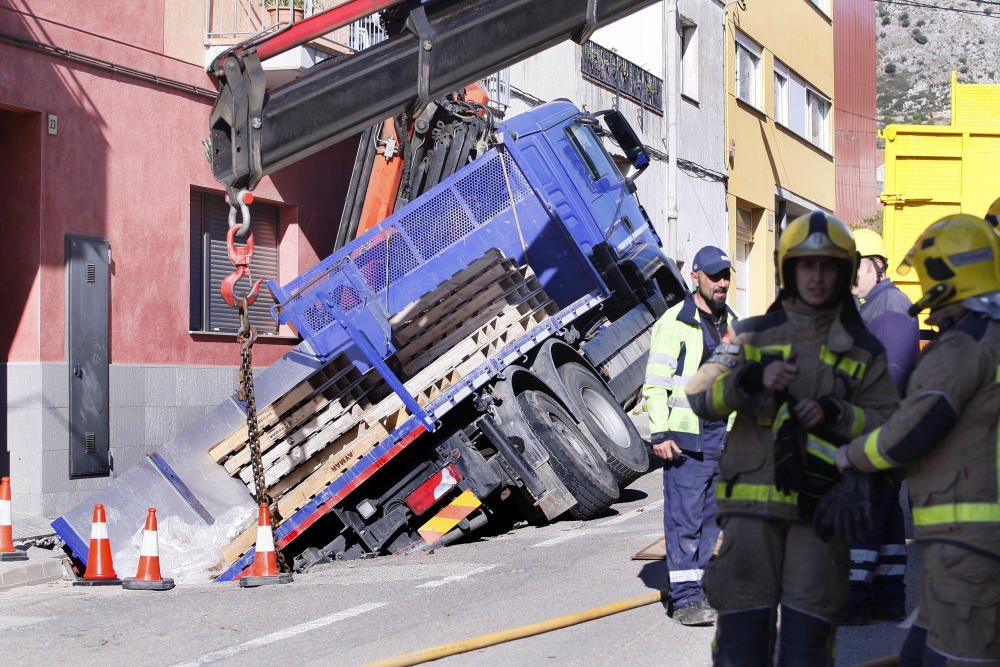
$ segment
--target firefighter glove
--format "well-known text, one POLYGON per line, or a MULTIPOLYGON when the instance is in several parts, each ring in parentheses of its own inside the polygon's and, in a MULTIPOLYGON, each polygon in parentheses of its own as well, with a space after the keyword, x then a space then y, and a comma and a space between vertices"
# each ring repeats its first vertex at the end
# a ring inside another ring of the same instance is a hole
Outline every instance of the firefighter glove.
POLYGON ((868 475, 850 470, 821 497, 813 516, 813 521, 817 534, 825 541, 835 538, 840 538, 852 543, 859 542, 872 527, 871 502, 873 479, 868 475))
POLYGON ((799 491, 804 480, 806 464, 805 457, 805 447, 806 433, 797 420, 789 416, 776 430, 774 446, 774 467, 775 487, 781 492, 787 494, 799 491))

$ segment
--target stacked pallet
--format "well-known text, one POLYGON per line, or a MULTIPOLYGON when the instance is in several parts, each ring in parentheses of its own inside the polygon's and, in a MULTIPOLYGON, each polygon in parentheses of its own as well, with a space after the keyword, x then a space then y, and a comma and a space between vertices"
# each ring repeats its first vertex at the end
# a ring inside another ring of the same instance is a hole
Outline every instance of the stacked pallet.
MULTIPOLYGON (((419 405, 425 406, 508 344, 518 339, 557 310, 528 267, 518 267, 493 250, 402 310, 390 320, 397 351, 388 361, 419 405)), ((411 416, 401 400, 375 372, 361 373, 345 358, 339 357, 258 414, 259 439, 268 494, 276 501, 279 520, 290 517, 411 416)), ((255 491, 245 424, 210 449, 210 456, 255 491)), ((252 548, 256 529, 252 525, 224 551, 222 559, 227 566, 252 548)))

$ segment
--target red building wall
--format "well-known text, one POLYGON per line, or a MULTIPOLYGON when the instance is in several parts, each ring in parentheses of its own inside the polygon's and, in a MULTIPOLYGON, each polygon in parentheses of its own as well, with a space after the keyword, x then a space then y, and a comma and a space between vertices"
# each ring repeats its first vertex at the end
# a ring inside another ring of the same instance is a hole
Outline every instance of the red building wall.
POLYGON ((836 175, 836 214, 849 224, 860 222, 863 217, 876 213, 880 207, 876 182, 876 65, 875 4, 869 0, 836 0, 832 3, 834 14, 835 91, 834 96, 836 175))
MULTIPOLYGON (((65 361, 64 236, 69 233, 106 237, 111 245, 111 362, 128 364, 233 365, 239 361, 231 338, 188 334, 190 220, 189 199, 192 187, 220 192, 200 143, 207 134, 212 99, 5 42, 3 37, 50 45, 207 90, 214 88, 202 68, 163 55, 164 0, 136 4, 15 0, 0 7, 0 231, 5 239, 0 247, 7 297, 0 308, 0 345, 7 361, 65 361), (58 116, 58 134, 47 133, 48 114, 58 116)), ((256 191, 258 200, 282 205, 279 253, 281 281, 290 280, 330 252, 353 159, 354 147, 347 141, 261 182, 256 191)), ((289 340, 259 343, 254 361, 266 366, 282 355, 291 344, 289 340)))

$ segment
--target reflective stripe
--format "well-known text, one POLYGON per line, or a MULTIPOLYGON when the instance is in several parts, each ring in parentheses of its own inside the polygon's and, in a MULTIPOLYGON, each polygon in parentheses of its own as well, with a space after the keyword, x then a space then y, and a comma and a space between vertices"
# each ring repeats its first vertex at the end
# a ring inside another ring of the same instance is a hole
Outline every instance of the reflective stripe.
POLYGON ((857 549, 850 549, 850 557, 851 561, 856 563, 863 562, 876 562, 880 553, 873 550, 857 549))
POLYGON ((879 565, 876 572, 877 576, 904 576, 905 572, 906 566, 901 564, 893 564, 889 565, 879 565))
POLYGON ((849 572, 849 578, 851 582, 868 582, 872 580, 875 575, 874 571, 862 569, 851 569, 849 572))
POLYGON ((662 364, 668 366, 672 369, 677 368, 677 358, 667 354, 663 353, 650 352, 648 356, 648 364, 662 364))
POLYGON ((940 524, 966 522, 971 523, 1000 522, 1000 503, 958 503, 912 508, 914 524, 924 526, 940 524))
POLYGON ((682 395, 674 395, 668 398, 668 406, 671 408, 690 408, 689 402, 686 396, 682 395))
POLYGON ((2 500, 0 503, 0 525, 7 526, 12 525, 12 518, 11 501, 7 500, 2 500))
POLYGON ((789 494, 783 493, 773 486, 761 484, 751 484, 741 483, 733 484, 730 490, 726 483, 718 483, 716 490, 716 499, 727 500, 754 501, 764 503, 768 502, 793 505, 797 503, 797 493, 793 492, 789 494))
POLYGON ((852 406, 853 410, 853 419, 851 428, 849 432, 849 437, 853 439, 859 436, 864 432, 864 428, 866 424, 865 412, 859 406, 852 406))
POLYGON ((647 373, 645 380, 645 384, 652 386, 667 388, 671 388, 673 385, 673 378, 669 376, 656 375, 647 373))
POLYGON ((677 583, 701 581, 703 574, 703 569, 690 569, 688 570, 678 570, 669 572, 669 580, 671 584, 677 583))
POLYGON ((762 361, 763 355, 779 355, 782 359, 786 359, 791 353, 791 344, 781 344, 767 345, 759 348, 745 342, 744 347, 745 358, 749 361, 762 361))
POLYGON ((907 555, 907 550, 905 545, 890 544, 892 545, 882 545, 879 550, 879 555, 907 555))
POLYGON ((716 414, 721 415, 726 415, 731 411, 726 404, 724 398, 724 379, 727 374, 720 374, 715 380, 712 385, 711 394, 712 407, 716 414))
POLYGON ((885 470, 893 467, 882 455, 878 448, 878 436, 881 430, 881 426, 869 434, 865 441, 864 448, 864 453, 874 467, 878 470, 885 470))
POLYGON ((835 458, 837 447, 826 441, 809 433, 807 440, 806 447, 807 451, 822 460, 832 465, 835 465, 835 458))
POLYGON ((823 345, 820 351, 820 360, 827 364, 835 367, 849 376, 853 378, 860 378, 864 376, 866 369, 865 363, 849 357, 839 355, 833 352, 823 345))
POLYGON ((106 522, 92 522, 91 540, 109 540, 107 525, 106 522))
POLYGON ((157 531, 144 530, 140 552, 140 556, 158 556, 157 531))

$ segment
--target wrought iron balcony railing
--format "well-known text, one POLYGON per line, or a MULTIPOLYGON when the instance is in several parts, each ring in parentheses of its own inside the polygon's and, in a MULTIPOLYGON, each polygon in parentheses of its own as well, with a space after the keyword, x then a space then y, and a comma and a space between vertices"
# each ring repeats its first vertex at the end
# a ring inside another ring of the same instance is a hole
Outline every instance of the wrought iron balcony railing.
POLYGON ((662 79, 610 50, 593 42, 587 41, 582 48, 581 69, 584 77, 602 86, 606 87, 654 112, 662 112, 662 79))

